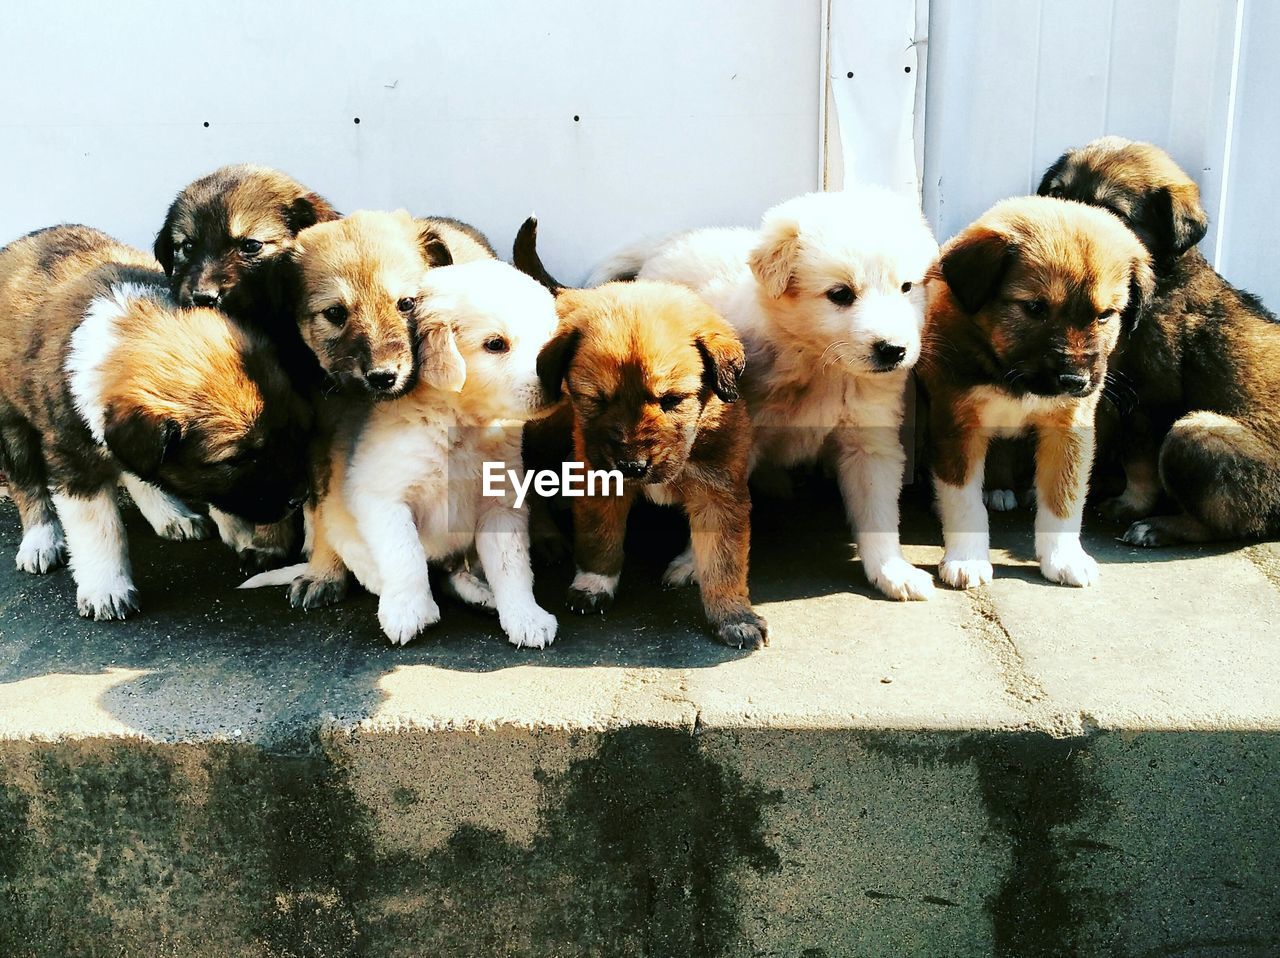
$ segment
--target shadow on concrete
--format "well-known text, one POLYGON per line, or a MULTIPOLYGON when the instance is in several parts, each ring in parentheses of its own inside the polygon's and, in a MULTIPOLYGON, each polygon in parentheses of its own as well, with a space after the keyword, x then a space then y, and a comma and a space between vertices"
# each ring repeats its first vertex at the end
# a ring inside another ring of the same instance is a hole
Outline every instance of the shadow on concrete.
MULTIPOLYGON (((39 578, 17 572, 11 562, 21 536, 15 508, 5 500, 0 511, 0 683, 13 683, 48 675, 103 676, 121 669, 119 681, 94 684, 102 708, 128 727, 163 738, 182 738, 196 728, 228 728, 249 714, 257 740, 282 741, 315 724, 303 717, 327 716, 355 722, 374 713, 382 698, 379 681, 398 666, 422 665, 460 672, 493 672, 515 667, 701 669, 736 660, 747 654, 718 645, 706 634, 697 589, 665 590, 660 585, 661 572, 686 541, 687 527, 678 511, 645 506, 633 515, 626 567, 617 603, 606 617, 581 618, 564 610, 562 598, 573 572, 570 561, 538 570, 537 593, 541 604, 558 615, 562 627, 556 643, 546 651, 515 650, 506 641, 495 619, 443 601, 444 619, 428 637, 402 649, 390 649, 377 626, 375 598, 357 590, 338 607, 307 613, 290 610, 283 589, 236 591, 241 576, 231 553, 216 542, 176 543, 159 540, 134 511, 128 517, 135 578, 143 600, 143 612, 127 623, 89 623, 75 616, 73 579, 65 570, 39 578)), ((831 482, 809 475, 790 501, 758 497, 753 521, 752 590, 756 603, 790 601, 849 592, 885 602, 869 585, 854 555, 839 496, 831 482)), ((1164 560, 1229 551, 1237 546, 1145 551, 1116 542, 1112 530, 1091 525, 1090 550, 1103 563, 1164 560)), ((915 488, 904 498, 903 543, 937 546, 941 533, 923 489, 915 488)), ((1017 511, 992 517, 993 542, 1017 557, 1032 558, 1032 513, 1017 511)), ((996 574, 1050 587, 1032 565, 1005 565, 996 574)))

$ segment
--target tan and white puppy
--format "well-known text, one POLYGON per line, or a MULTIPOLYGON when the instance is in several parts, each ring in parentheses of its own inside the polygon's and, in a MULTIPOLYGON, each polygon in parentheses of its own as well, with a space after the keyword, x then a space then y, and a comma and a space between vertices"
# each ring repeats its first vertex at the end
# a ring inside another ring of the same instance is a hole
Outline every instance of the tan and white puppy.
POLYGON ((293 581, 294 603, 308 607, 341 597, 348 569, 365 588, 379 596, 378 618, 390 641, 404 645, 442 617, 428 579, 428 562, 453 563, 475 550, 481 575, 453 579, 452 587, 471 602, 496 609, 502 629, 515 646, 542 648, 554 640, 557 620, 537 605, 532 590, 527 509, 515 506, 514 482, 522 482, 521 423, 549 410, 556 397, 546 394, 537 372, 537 354, 556 332, 557 318, 553 296, 538 283, 499 261, 481 261, 433 269, 412 278, 413 285, 388 285, 383 295, 392 303, 405 296, 415 297, 422 365, 417 385, 403 397, 353 410, 340 418, 326 457, 323 491, 313 513, 313 552, 306 566, 263 574, 245 583, 245 588, 293 581), (501 483, 501 495, 485 495, 484 463, 490 463, 515 480, 501 483))
MULTIPOLYGON (((707 229, 679 235, 653 246, 628 250, 602 266, 591 279, 641 278, 678 282, 693 288, 736 328, 746 348, 747 366, 741 382, 756 433, 751 463, 788 467, 832 456, 867 578, 884 595, 900 600, 929 598, 933 592, 932 576, 906 562, 899 544, 899 505, 905 462, 901 433, 908 373, 919 357, 924 316, 923 277, 937 254, 937 245, 916 204, 885 189, 861 186, 838 193, 807 193, 766 212, 760 229, 707 229)), ((668 581, 682 581, 692 569, 687 552, 668 570, 668 581)))
POLYGON ((268 341, 215 309, 175 307, 165 277, 149 256, 84 226, 61 226, 32 233, 0 250, 0 467, 6 468, 24 528, 17 567, 33 573, 47 572, 70 557, 80 615, 99 620, 122 619, 138 607, 115 489, 123 483, 155 531, 172 539, 198 536, 203 520, 174 496, 204 502, 254 523, 281 520, 305 498, 309 410, 298 400, 268 341))
POLYGON ((1022 197, 1002 201, 944 245, 938 265, 928 274, 929 330, 919 374, 929 394, 932 467, 946 550, 938 574, 948 586, 965 589, 992 581, 987 513, 983 501, 984 463, 992 437, 1033 435, 1035 443, 1035 548, 1043 576, 1061 584, 1084 587, 1096 583, 1100 569, 1079 542, 1082 516, 1093 458, 1096 409, 1125 314, 1140 310, 1155 286, 1150 257, 1135 235, 1111 213, 1079 203, 1040 197, 1022 197))

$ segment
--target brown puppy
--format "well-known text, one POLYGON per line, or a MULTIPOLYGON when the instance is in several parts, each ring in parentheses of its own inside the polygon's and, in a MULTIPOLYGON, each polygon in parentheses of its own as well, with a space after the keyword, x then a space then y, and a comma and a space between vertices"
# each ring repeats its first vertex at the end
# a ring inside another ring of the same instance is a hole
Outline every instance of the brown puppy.
MULTIPOLYGON (((246 324, 258 327, 274 341, 284 367, 297 388, 305 392, 316 388, 321 378, 316 362, 301 340, 287 295, 291 285, 279 269, 300 231, 316 223, 334 220, 339 215, 323 197, 278 170, 247 164, 225 166, 189 184, 174 198, 152 248, 169 279, 174 296, 182 306, 216 306, 246 324)), ((275 565, 294 550, 297 530, 292 522, 256 529, 216 509, 209 510, 224 541, 237 552, 246 571, 275 565)))
POLYGON ((124 484, 156 532, 178 539, 197 533, 199 518, 168 493, 205 502, 253 522, 279 521, 304 499, 308 411, 294 393, 268 341, 209 308, 175 309, 165 278, 148 256, 87 227, 62 226, 33 233, 0 250, 0 453, 25 530, 16 563, 27 572, 45 572, 63 562, 69 549, 81 616, 98 619, 123 618, 137 607, 115 487, 124 484))
POLYGON ((1158 546, 1177 542, 1280 536, 1280 323, 1254 296, 1237 289, 1217 274, 1195 247, 1208 228, 1196 185, 1165 152, 1149 144, 1108 137, 1064 154, 1045 174, 1039 192, 1106 207, 1126 222, 1153 255, 1156 275, 1155 295, 1122 341, 1115 360, 1129 403, 1120 405, 1118 445, 1127 481, 1123 495, 1102 504, 1104 514, 1131 523, 1123 539, 1135 545, 1158 546), (1177 507, 1177 514, 1154 516, 1162 487, 1177 507))
MULTIPOLYGON (((611 283, 592 290, 566 290, 548 276, 534 250, 532 226, 527 223, 515 264, 556 290, 560 329, 539 357, 539 372, 548 391, 566 390, 571 410, 573 459, 594 470, 616 470, 625 478, 620 495, 586 495, 574 499, 575 554, 578 570, 567 597, 569 608, 582 614, 605 610, 612 602, 621 574, 627 516, 638 495, 660 504, 681 504, 689 517, 695 571, 706 615, 717 639, 732 647, 753 649, 767 644, 767 624, 751 607, 747 586, 750 501, 747 482, 751 435, 746 405, 738 403, 738 380, 745 363, 744 349, 730 326, 702 299, 684 287, 658 282, 611 283)), ((542 428, 533 423, 531 442, 556 448, 555 424, 567 425, 562 415, 542 428)))
POLYGON ((293 296, 297 328, 327 377, 349 392, 368 394, 377 399, 392 399, 407 393, 417 381, 416 319, 423 276, 429 268, 451 264, 453 257, 432 220, 415 220, 406 212, 359 211, 340 220, 313 226, 299 234, 288 257, 295 273, 293 296))
POLYGON ((1036 553, 1045 578, 1068 585, 1089 586, 1098 578, 1097 564, 1081 548, 1079 530, 1093 455, 1095 410, 1125 311, 1139 308, 1154 284, 1149 255, 1115 216, 1080 204, 1028 196, 999 203, 942 248, 940 261, 927 275, 928 315, 920 377, 929 395, 932 465, 946 549, 938 574, 950 587, 967 588, 991 581, 987 516, 982 497, 983 466, 990 437, 1034 432, 1036 442, 1036 553))

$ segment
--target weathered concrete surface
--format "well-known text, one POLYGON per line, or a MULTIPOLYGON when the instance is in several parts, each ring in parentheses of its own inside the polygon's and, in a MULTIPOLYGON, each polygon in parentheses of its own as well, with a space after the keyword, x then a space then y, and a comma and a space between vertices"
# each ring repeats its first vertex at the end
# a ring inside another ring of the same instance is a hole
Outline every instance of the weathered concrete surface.
MULTIPOLYGON (((772 624, 772 647, 749 656, 716 647, 700 631, 695 593, 662 593, 654 583, 681 536, 677 521, 646 517, 652 543, 628 566, 618 607, 606 619, 563 619, 559 642, 541 654, 510 649, 492 621, 449 606, 437 638, 395 651, 382 642, 367 595, 325 613, 292 614, 279 592, 236 593, 234 560, 214 544, 163 544, 133 525, 134 556, 145 614, 124 625, 78 621, 67 573, 36 579, 11 570, 18 525, 10 503, 0 508, 0 956, 788 956, 1273 956, 1280 953, 1280 552, 1272 545, 1140 554, 1099 526, 1088 538, 1105 571, 1102 587, 1084 593, 1043 584, 1030 560, 1030 516, 997 516, 998 580, 988 589, 905 607, 873 598, 848 550, 838 506, 828 495, 802 514, 796 503, 757 508, 752 593, 772 624)), ((908 554, 923 565, 938 561, 936 522, 918 502, 907 511, 908 554)), ((542 572, 538 592, 555 609, 568 574, 542 572)))

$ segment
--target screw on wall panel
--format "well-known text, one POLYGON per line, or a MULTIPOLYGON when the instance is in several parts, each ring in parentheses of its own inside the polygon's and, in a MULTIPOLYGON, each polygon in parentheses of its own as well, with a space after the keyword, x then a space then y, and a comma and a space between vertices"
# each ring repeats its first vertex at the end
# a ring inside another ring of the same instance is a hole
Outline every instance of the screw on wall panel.
POLYGON ((906 66, 905 68, 904 66, 904 72, 909 73, 911 72, 911 68, 910 66, 906 66))
POLYGON ((580 116, 578 115, 574 115, 573 118, 574 122, 580 122, 580 116))
POLYGON ((847 72, 847 78, 853 78, 854 74, 852 71, 848 71, 850 72, 847 72))
POLYGON ((209 128, 210 127, 210 123, 208 121, 204 121, 203 123, 203 127, 205 128, 209 128))
POLYGON ((354 124, 358 125, 361 121, 359 117, 354 117, 353 120, 354 124))

